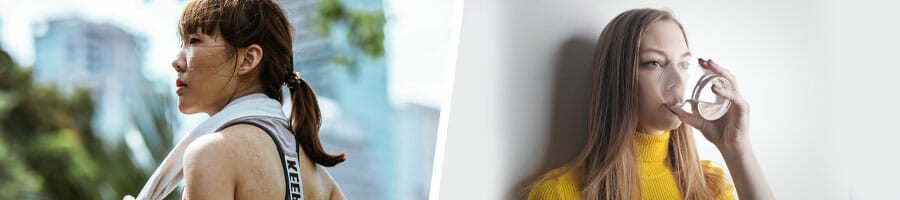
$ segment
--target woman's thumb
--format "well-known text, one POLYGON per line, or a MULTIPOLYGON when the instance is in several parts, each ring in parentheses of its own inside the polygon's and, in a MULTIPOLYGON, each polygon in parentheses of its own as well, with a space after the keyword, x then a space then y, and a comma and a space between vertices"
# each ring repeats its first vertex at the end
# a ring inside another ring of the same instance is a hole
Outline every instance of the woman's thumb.
POLYGON ((676 105, 671 105, 667 108, 683 122, 693 127, 697 127, 699 128, 704 123, 704 119, 703 119, 699 116, 689 113, 680 108, 680 106, 676 105))

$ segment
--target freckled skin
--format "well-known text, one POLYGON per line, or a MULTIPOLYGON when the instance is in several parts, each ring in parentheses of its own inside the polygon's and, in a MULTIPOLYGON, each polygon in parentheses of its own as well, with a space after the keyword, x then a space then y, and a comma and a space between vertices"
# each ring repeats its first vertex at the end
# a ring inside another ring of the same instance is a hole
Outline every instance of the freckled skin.
MULTIPOLYGON (((184 163, 185 189, 183 199, 283 199, 286 192, 285 175, 277 149, 271 138, 261 129, 248 125, 237 125, 225 129, 220 132, 202 136, 191 143, 185 152, 184 163)), ((186 43, 173 61, 172 64, 183 86, 179 91, 179 110, 185 114, 202 113, 213 115, 221 110, 227 103, 236 98, 261 91, 261 83, 254 77, 258 75, 255 71, 263 53, 259 45, 237 50, 237 55, 228 54, 227 43, 218 35, 218 31, 211 34, 201 34, 199 30, 194 34, 185 35, 183 39, 186 43)), ((326 170, 309 159, 301 149, 299 157, 304 199, 314 200, 325 199, 344 199, 342 192, 326 170)))

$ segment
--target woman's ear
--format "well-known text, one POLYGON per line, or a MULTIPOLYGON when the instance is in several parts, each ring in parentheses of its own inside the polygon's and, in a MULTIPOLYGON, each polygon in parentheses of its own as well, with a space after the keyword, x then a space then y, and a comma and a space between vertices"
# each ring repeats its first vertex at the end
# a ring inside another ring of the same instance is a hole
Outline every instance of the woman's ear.
POLYGON ((247 47, 241 52, 243 55, 238 70, 238 75, 243 75, 247 74, 251 72, 256 68, 257 68, 262 58, 263 54, 263 50, 259 45, 255 44, 251 44, 251 45, 247 47))

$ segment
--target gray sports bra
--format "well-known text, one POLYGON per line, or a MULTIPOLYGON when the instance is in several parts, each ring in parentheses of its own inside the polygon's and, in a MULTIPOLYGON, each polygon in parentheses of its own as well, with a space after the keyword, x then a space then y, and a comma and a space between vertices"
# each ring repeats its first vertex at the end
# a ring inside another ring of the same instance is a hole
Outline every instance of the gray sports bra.
POLYGON ((288 127, 288 123, 286 120, 272 117, 250 116, 233 120, 220 127, 216 132, 231 126, 242 124, 252 125, 261 129, 267 133, 271 137, 275 144, 278 151, 285 178, 286 193, 285 200, 303 200, 302 181, 300 172, 299 155, 299 148, 296 137, 288 127))

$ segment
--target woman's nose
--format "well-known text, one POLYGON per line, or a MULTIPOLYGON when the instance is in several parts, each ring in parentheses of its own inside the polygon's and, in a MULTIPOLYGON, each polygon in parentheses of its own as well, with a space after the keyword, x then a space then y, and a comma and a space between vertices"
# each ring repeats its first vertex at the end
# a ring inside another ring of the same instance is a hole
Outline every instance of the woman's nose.
POLYGON ((179 50, 178 54, 175 56, 171 64, 172 64, 173 69, 177 72, 183 72, 186 66, 186 61, 184 56, 184 52, 183 50, 179 50))

